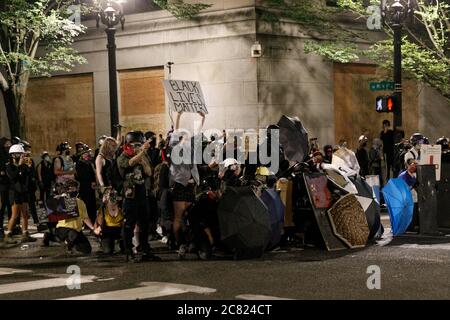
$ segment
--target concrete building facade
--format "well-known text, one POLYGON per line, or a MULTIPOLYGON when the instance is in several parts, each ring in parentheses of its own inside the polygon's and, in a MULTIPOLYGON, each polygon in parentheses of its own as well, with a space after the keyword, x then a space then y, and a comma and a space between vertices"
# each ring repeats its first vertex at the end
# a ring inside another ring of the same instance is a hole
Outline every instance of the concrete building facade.
MULTIPOLYGON (((172 125, 162 83, 163 78, 200 81, 209 111, 204 128, 231 129, 258 129, 277 122, 282 114, 298 116, 313 137, 317 137, 321 145, 334 143, 345 137, 352 146, 362 131, 367 129, 374 138, 381 128, 381 121, 387 116, 375 113, 374 98, 378 93, 370 92, 368 82, 382 79, 376 67, 368 61, 354 65, 337 65, 317 55, 304 53, 304 44, 308 38, 294 22, 269 23, 259 19, 259 0, 206 0, 213 5, 194 20, 178 20, 166 11, 151 11, 126 15, 125 31, 118 29, 116 36, 119 97, 121 122, 131 129, 149 129, 163 133, 172 125), (257 40, 262 45, 262 57, 251 57, 251 49, 257 40), (165 66, 169 61, 173 63, 171 75, 165 66)), ((56 74, 54 78, 60 82, 56 87, 65 89, 55 96, 57 90, 44 90, 42 83, 51 79, 32 79, 30 86, 26 109, 33 124, 43 122, 28 131, 28 138, 39 149, 53 149, 58 140, 76 141, 82 139, 94 145, 96 137, 110 132, 108 66, 104 27, 96 28, 95 21, 85 21, 88 31, 75 43, 75 47, 89 62, 76 67, 68 74, 56 74), (44 130, 47 123, 57 119, 47 119, 46 114, 59 104, 58 109, 65 109, 66 120, 53 128, 55 135, 37 139, 36 131, 44 130), (67 94, 74 89, 81 94, 67 94), (78 78, 83 76, 90 85, 78 78)), ((407 135, 420 130, 433 140, 442 135, 450 136, 448 117, 441 117, 450 110, 449 102, 426 86, 411 82, 405 84, 404 128, 407 135)), ((198 115, 183 115, 181 126, 191 128, 198 115)), ((4 109, 1 105, 1 135, 9 135, 4 109)))

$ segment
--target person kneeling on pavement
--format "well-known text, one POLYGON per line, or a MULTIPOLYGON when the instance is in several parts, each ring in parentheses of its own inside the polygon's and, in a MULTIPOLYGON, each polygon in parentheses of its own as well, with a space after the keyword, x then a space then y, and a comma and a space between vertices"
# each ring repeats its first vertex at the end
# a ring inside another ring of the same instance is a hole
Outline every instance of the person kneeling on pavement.
POLYGON ((121 235, 124 219, 122 209, 119 203, 119 199, 117 191, 113 190, 112 188, 108 188, 105 192, 103 198, 103 205, 99 208, 95 225, 95 234, 99 235, 101 240, 101 248, 105 254, 113 254, 116 240, 119 240, 120 249, 123 254, 125 250, 124 245, 121 235))
MULTIPOLYGON (((78 217, 61 220, 57 223, 55 234, 57 239, 65 244, 70 253, 74 247, 79 252, 86 254, 90 254, 92 250, 91 244, 82 231, 83 224, 93 231, 94 227, 88 215, 85 203, 77 197, 76 200, 76 209, 78 212, 78 217)), ((78 191, 79 183, 75 180, 71 179, 62 184, 60 184, 54 188, 58 196, 65 196, 78 191)))

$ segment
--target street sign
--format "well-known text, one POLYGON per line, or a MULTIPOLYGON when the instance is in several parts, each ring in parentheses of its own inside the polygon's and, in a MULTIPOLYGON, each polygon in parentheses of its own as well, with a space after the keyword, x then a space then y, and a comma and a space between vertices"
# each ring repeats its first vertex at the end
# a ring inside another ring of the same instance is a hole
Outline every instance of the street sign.
POLYGON ((380 82, 371 82, 369 83, 369 87, 371 91, 383 91, 394 90, 395 88, 395 84, 394 82, 386 81, 382 81, 380 82))

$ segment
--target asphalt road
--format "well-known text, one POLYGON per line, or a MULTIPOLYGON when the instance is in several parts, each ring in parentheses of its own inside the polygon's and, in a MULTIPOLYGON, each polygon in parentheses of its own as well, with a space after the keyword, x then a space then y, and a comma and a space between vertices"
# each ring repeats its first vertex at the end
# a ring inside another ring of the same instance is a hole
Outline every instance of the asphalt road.
POLYGON ((22 250, 20 246, 0 249, 0 299, 126 299, 278 299, 450 299, 450 237, 423 237, 410 234, 392 239, 386 239, 378 244, 359 249, 330 252, 311 247, 289 248, 265 254, 262 259, 234 261, 225 257, 210 261, 200 261, 192 254, 182 261, 177 260, 176 254, 168 251, 159 241, 152 244, 163 262, 126 263, 123 256, 104 257, 96 254, 98 245, 94 242, 94 253, 89 256, 67 255, 57 243, 45 249, 39 241, 22 250), (69 265, 81 271, 80 289, 70 288, 66 285, 76 285, 77 278, 68 269, 69 265), (372 272, 379 267, 379 277, 372 284, 379 284, 379 289, 368 289, 368 278, 377 274, 372 272))

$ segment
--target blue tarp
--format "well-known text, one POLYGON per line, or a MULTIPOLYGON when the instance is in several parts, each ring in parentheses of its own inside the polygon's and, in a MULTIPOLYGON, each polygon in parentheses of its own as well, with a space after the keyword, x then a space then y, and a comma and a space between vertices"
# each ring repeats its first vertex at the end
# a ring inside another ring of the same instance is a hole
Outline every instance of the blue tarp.
POLYGON ((390 218, 393 236, 403 234, 411 223, 413 215, 414 204, 411 192, 407 184, 402 179, 397 178, 393 179, 390 179, 388 183, 383 187, 382 191, 388 210, 390 218))

